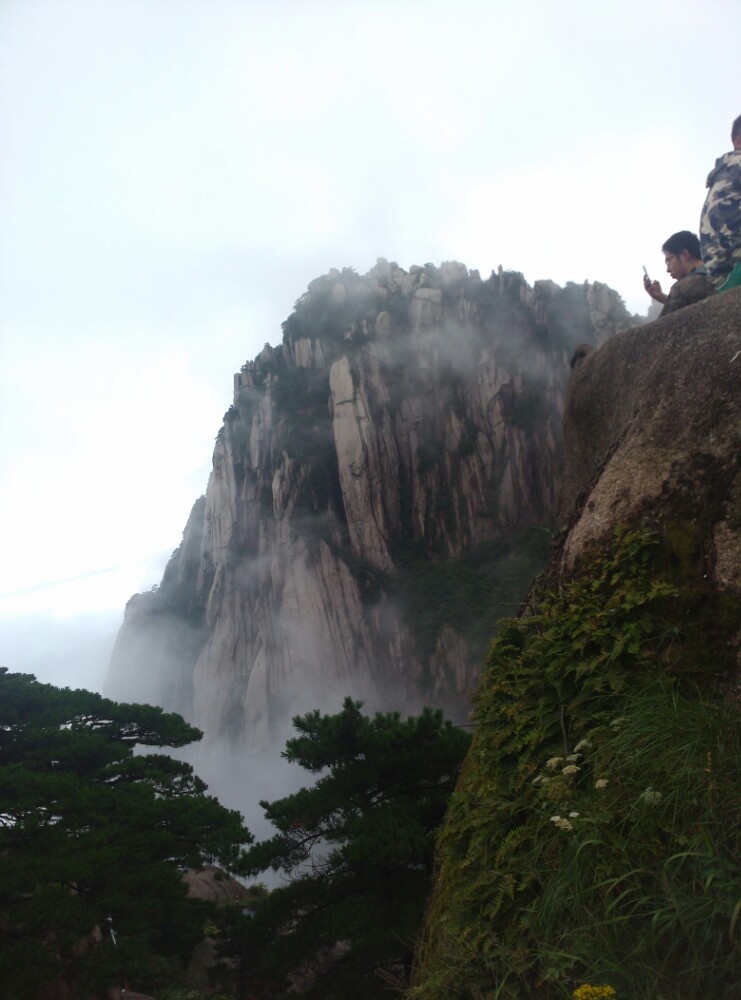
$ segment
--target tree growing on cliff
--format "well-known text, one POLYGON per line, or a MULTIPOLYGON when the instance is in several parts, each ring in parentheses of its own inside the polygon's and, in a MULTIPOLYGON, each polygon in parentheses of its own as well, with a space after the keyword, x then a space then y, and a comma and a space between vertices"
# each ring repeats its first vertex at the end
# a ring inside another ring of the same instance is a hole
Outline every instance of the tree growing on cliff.
POLYGON ((293 720, 299 735, 288 741, 283 756, 320 777, 315 785, 272 803, 260 803, 279 832, 247 851, 245 862, 252 875, 271 869, 285 871, 290 877, 286 885, 274 890, 242 927, 243 946, 256 980, 278 982, 293 974, 293 984, 304 997, 338 998, 374 998, 404 979, 411 960, 432 874, 434 836, 457 778, 469 741, 467 734, 430 709, 403 722, 397 713, 378 713, 372 718, 362 715, 360 703, 347 698, 340 713, 326 716, 315 711, 293 720))
POLYGON ((151 706, 117 704, 88 691, 56 688, 0 667, 0 981, 7 1000, 26 1000, 55 978, 95 988, 131 979, 144 988, 173 977, 203 934, 204 903, 187 898, 181 872, 213 860, 228 868, 238 859, 241 844, 252 841, 239 816, 205 794, 205 786, 188 765, 162 754, 134 752, 136 747, 182 747, 202 735, 180 717, 151 706))

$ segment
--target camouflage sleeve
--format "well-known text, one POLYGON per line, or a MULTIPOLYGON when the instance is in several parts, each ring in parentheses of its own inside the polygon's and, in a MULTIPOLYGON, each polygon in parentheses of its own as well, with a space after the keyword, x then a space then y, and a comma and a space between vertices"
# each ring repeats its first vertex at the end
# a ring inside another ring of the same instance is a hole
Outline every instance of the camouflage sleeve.
POLYGON ((703 208, 700 229, 700 237, 703 260, 713 280, 717 283, 727 275, 741 258, 741 153, 726 154, 725 161, 712 180, 703 208))

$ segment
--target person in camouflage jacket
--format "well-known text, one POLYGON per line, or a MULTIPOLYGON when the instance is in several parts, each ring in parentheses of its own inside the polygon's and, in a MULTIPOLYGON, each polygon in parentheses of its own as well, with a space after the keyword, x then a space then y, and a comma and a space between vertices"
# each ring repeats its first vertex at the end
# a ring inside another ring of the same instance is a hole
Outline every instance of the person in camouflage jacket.
POLYGON ((741 284, 741 115, 733 123, 731 136, 734 149, 720 156, 707 179, 708 190, 701 216, 700 235, 702 258, 711 280, 719 291, 741 284))
POLYGON ((667 271, 675 281, 668 293, 664 293, 659 282, 644 278, 644 286, 648 294, 656 301, 663 303, 661 317, 714 294, 716 289, 709 279, 706 269, 700 256, 700 242, 695 234, 688 231, 682 231, 672 235, 662 246, 667 271))

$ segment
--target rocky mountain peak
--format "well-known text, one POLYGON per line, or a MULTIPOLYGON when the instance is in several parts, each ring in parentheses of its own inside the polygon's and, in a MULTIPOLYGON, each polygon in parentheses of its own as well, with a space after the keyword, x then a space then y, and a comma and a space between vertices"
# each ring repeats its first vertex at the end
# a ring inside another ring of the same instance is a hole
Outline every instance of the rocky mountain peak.
POLYGON ((545 280, 530 287, 519 273, 500 270, 486 280, 456 261, 403 268, 381 258, 367 274, 335 269, 311 283, 284 324, 282 344, 266 347, 234 377, 234 397, 217 437, 207 494, 195 504, 183 537, 156 592, 132 598, 114 651, 107 692, 114 697, 150 701, 182 712, 212 739, 255 747, 275 745, 296 712, 339 704, 347 693, 364 699, 367 706, 413 711, 426 703, 464 717, 482 653, 500 614, 512 612, 542 560, 555 524, 561 465, 561 415, 570 355, 578 342, 597 346, 632 321, 617 294, 600 284, 558 286, 545 280))

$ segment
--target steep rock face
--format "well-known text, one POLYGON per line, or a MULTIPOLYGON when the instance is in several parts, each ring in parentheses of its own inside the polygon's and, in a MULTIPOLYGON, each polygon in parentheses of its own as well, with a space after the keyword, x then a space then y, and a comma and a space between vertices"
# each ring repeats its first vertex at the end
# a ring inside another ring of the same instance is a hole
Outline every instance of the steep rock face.
POLYGON ((643 516, 693 525, 706 534, 707 572, 720 587, 741 591, 741 295, 735 290, 641 328, 622 332, 599 350, 577 362, 569 383, 564 416, 565 459, 562 516, 570 522, 563 548, 562 567, 568 573, 588 547, 605 540, 616 524, 643 516))
POLYGON ((568 361, 577 342, 597 345, 632 322, 617 295, 603 285, 559 286, 541 281, 531 289, 518 274, 499 272, 486 281, 457 262, 404 270, 382 260, 366 275, 334 271, 312 283, 285 324, 282 347, 267 347, 235 377, 234 399, 218 435, 207 494, 196 505, 158 591, 132 597, 115 647, 107 690, 108 695, 148 700, 182 712, 210 736, 258 747, 272 745, 291 715, 316 706, 333 707, 348 693, 363 698, 369 708, 386 706, 412 711, 425 702, 464 714, 481 655, 497 617, 521 598, 553 528, 560 473, 560 423, 568 361))

